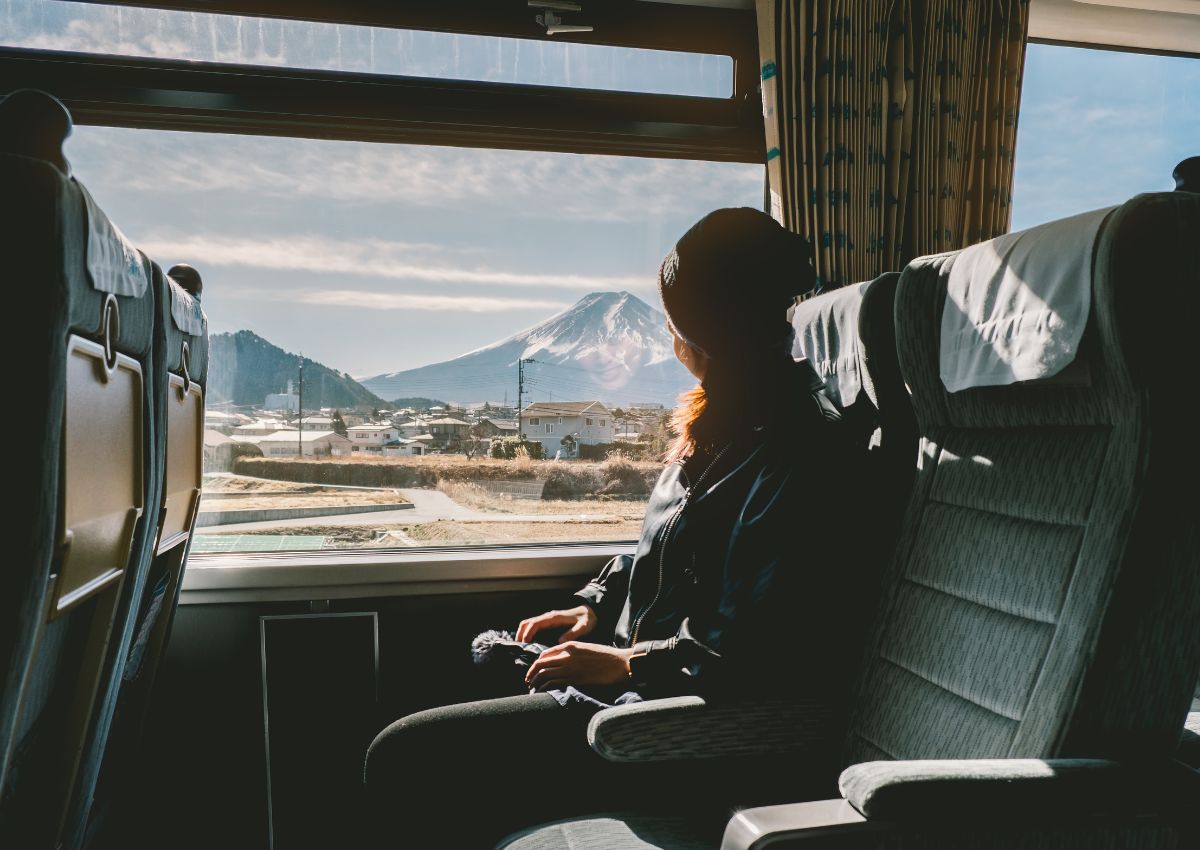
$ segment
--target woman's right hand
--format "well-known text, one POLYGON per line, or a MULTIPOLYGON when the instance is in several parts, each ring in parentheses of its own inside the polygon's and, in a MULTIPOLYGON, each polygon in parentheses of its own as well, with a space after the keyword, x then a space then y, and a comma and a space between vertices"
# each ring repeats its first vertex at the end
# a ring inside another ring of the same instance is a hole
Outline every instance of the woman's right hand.
POLYGON ((553 628, 568 627, 557 640, 559 644, 578 639, 593 631, 598 620, 594 610, 585 603, 571 609, 550 611, 521 621, 516 632, 516 640, 523 642, 532 642, 540 631, 553 628))

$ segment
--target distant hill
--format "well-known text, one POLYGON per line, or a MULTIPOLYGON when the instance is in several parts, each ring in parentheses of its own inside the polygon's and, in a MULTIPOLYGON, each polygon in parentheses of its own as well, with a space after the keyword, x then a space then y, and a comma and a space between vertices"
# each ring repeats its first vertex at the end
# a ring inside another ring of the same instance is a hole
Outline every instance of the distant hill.
POLYGON ((387 400, 428 392, 461 404, 496 399, 516 394, 518 358, 533 358, 535 362, 525 366, 525 402, 548 400, 597 400, 621 406, 636 402, 653 402, 672 407, 679 393, 696 383, 675 357, 663 314, 629 292, 598 292, 589 294, 568 309, 523 332, 445 362, 363 378, 363 386, 387 400))
MULTIPOLYGON (((268 394, 285 392, 289 379, 295 384, 298 377, 298 356, 274 345, 251 331, 243 330, 235 333, 216 334, 210 338, 209 377, 207 396, 210 402, 231 402, 238 405, 262 405, 268 394)), ((347 375, 306 358, 304 366, 304 409, 327 407, 347 409, 357 407, 387 407, 387 403, 347 375)))

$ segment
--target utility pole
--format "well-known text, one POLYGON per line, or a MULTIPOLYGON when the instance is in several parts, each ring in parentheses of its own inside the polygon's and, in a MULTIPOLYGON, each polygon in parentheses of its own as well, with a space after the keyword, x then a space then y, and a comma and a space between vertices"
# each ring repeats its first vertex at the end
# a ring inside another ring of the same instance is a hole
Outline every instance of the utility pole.
POLYGON ((298 405, 298 454, 303 459, 303 443, 302 439, 303 429, 303 389, 304 385, 303 372, 303 365, 304 359, 301 353, 299 363, 299 382, 298 405))
POLYGON ((523 403, 524 385, 523 370, 524 364, 538 362, 531 358, 522 358, 518 360, 518 379, 517 410, 518 438, 523 440, 523 432, 521 424, 521 414, 523 403))

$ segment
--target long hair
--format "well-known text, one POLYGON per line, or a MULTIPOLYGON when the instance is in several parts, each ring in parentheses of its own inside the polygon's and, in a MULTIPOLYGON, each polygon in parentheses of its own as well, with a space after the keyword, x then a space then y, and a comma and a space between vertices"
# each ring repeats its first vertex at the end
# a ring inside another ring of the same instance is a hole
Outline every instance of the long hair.
MULTIPOLYGON (((709 402, 707 393, 701 384, 679 395, 678 404, 671 416, 671 427, 676 436, 667 449, 662 459, 668 463, 685 460, 693 454, 704 438, 705 432, 713 429, 704 427, 714 418, 709 411, 709 402)), ((705 446, 705 450, 710 450, 712 446, 705 446)))
POLYGON ((678 404, 671 416, 671 426, 676 435, 663 456, 664 462, 684 461, 698 451, 714 455, 751 418, 757 423, 775 422, 795 405, 791 396, 792 387, 787 377, 793 366, 790 354, 791 332, 780 342, 773 346, 742 351, 742 356, 709 361, 704 381, 680 395, 678 404))

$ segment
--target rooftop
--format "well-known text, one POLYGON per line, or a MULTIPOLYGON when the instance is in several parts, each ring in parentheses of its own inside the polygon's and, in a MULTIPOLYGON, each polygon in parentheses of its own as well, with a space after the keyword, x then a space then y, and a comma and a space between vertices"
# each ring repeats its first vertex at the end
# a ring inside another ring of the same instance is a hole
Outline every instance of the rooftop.
POLYGON ((577 402, 535 402, 524 408, 521 414, 522 418, 530 416, 574 416, 586 413, 593 413, 609 415, 609 411, 600 401, 581 401, 577 402))

